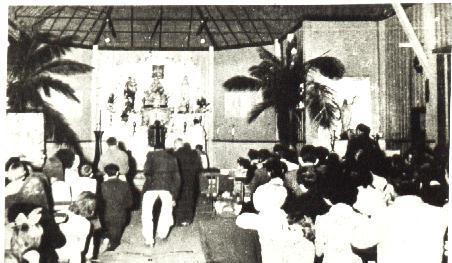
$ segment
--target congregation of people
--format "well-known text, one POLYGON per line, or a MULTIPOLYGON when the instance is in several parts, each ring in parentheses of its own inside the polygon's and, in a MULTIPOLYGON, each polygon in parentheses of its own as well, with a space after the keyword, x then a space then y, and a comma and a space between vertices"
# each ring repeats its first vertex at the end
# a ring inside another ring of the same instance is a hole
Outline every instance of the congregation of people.
POLYGON ((93 260, 106 251, 113 251, 120 245, 125 228, 129 226, 132 210, 142 209, 142 232, 147 246, 154 246, 156 241, 166 239, 173 225, 186 226, 193 222, 199 186, 198 180, 202 165, 199 147, 195 150, 181 139, 176 139, 174 148, 165 150, 163 144, 155 145, 154 150, 148 153, 143 172, 145 180, 141 195, 133 182, 136 171, 136 166, 131 155, 113 136, 106 140, 108 146, 101 155, 96 169, 93 165, 83 160, 70 149, 60 149, 54 155, 47 158, 43 155, 41 163, 31 162, 22 157, 12 157, 6 162, 5 213, 6 232, 5 239, 5 262, 85 262, 93 260), (154 206, 158 199, 161 204, 155 239, 153 229, 154 225, 153 210, 159 208, 154 206))
MULTIPOLYGON (((257 230, 262 262, 325 262, 348 262, 352 263, 369 262, 390 263, 395 262, 446 263, 447 254, 448 148, 437 147, 432 150, 423 142, 416 143, 404 154, 387 157, 375 140, 369 137, 370 129, 361 123, 350 137, 345 155, 341 157, 323 147, 305 145, 298 151, 277 143, 272 149, 248 150, 248 158, 240 158, 236 161, 246 172, 245 184, 251 197, 243 202, 241 214, 235 220, 240 228, 257 230)), ((105 251, 113 251, 120 245, 123 234, 129 223, 132 210, 141 208, 142 233, 145 245, 151 248, 168 238, 172 227, 190 225, 194 219, 202 168, 202 147, 193 147, 179 138, 174 141, 174 148, 166 149, 163 143, 158 143, 147 154, 143 170, 145 182, 137 199, 133 179, 136 169, 132 155, 113 137, 106 140, 108 147, 100 157, 97 170, 69 149, 61 149, 41 163, 31 163, 19 157, 10 158, 6 164, 5 210, 6 238, 5 262, 83 262, 94 259, 105 251), (154 213, 157 206, 161 212, 154 213)))
POLYGON ((305 145, 298 151, 276 144, 272 152, 266 149, 256 150, 250 148, 247 159, 242 157, 237 160, 240 167, 247 170, 246 183, 252 197, 244 205, 241 213, 235 221, 240 228, 257 230, 260 242, 262 262, 321 262, 325 263, 338 262, 360 263, 365 262, 391 263, 400 262, 447 262, 447 213, 449 187, 448 178, 448 148, 437 147, 431 150, 423 141, 416 142, 406 153, 386 156, 374 139, 370 138, 370 128, 360 123, 349 139, 346 154, 341 157, 322 146, 305 145))

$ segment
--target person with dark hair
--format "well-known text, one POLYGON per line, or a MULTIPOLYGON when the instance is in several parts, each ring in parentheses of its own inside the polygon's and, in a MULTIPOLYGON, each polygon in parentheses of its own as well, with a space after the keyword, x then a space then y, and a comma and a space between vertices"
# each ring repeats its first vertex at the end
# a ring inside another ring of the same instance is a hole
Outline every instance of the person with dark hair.
POLYGON ((258 162, 259 160, 259 154, 258 150, 252 149, 250 149, 247 154, 249 159, 250 159, 251 164, 254 164, 258 162))
POLYGON ((129 158, 126 152, 125 152, 120 149, 119 149, 117 141, 114 137, 111 137, 107 139, 107 143, 108 147, 105 152, 101 155, 98 166, 99 171, 104 171, 105 166, 109 164, 116 164, 119 168, 119 172, 121 175, 125 175, 128 173, 129 169, 129 158))
POLYGON ((186 143, 181 147, 177 148, 175 153, 179 166, 181 181, 181 188, 179 198, 174 209, 175 223, 183 226, 187 226, 193 222, 197 199, 199 192, 199 175, 202 169, 202 165, 201 160, 196 151, 191 149, 190 144, 186 143))
POLYGON ((352 206, 357 197, 358 190, 352 186, 350 181, 345 180, 338 184, 331 185, 331 188, 335 187, 335 189, 324 197, 333 205, 326 214, 317 216, 315 224, 316 236, 315 242, 316 256, 319 257, 323 256, 323 263, 345 262, 358 263, 362 263, 361 258, 352 252, 352 234, 360 225, 362 221, 367 219, 362 214, 355 212, 352 206))
POLYGON ((318 159, 315 152, 315 147, 312 145, 304 145, 301 149, 299 153, 299 157, 298 160, 301 166, 310 166, 318 162, 318 159))
POLYGON ((368 162, 366 158, 360 159, 362 157, 359 157, 358 160, 352 169, 350 170, 349 175, 353 186, 358 188, 358 193, 357 200, 353 206, 356 209, 363 214, 370 217, 376 214, 380 210, 386 207, 386 203, 385 199, 384 194, 377 189, 373 184, 373 176, 370 170, 368 162))
POLYGON ((356 235, 359 239, 353 245, 358 248, 367 248, 374 245, 377 245, 377 262, 399 262, 422 263, 426 262, 437 263, 441 262, 444 248, 443 241, 447 225, 448 215, 446 207, 437 207, 424 203, 418 195, 420 187, 419 181, 415 180, 411 172, 398 178, 394 183, 395 190, 398 195, 391 206, 383 209, 371 219, 369 226, 356 235))
POLYGON ((156 145, 155 151, 148 153, 145 161, 143 172, 146 178, 143 186, 142 213, 142 233, 145 239, 145 246, 153 246, 155 241, 154 238, 153 208, 156 201, 160 199, 162 204, 160 214, 157 225, 157 236, 162 239, 166 239, 170 229, 174 223, 173 214, 173 209, 179 196, 181 179, 178 162, 176 157, 165 150, 163 145, 156 145))
POLYGON ((43 174, 45 174, 49 179, 52 182, 56 180, 59 181, 64 181, 64 168, 65 170, 63 163, 58 157, 55 153, 54 155, 47 159, 43 167, 43 174))
POLYGON ((118 165, 111 163, 105 166, 104 170, 106 174, 103 182, 101 186, 101 202, 102 206, 100 210, 101 212, 101 218, 105 227, 109 245, 107 250, 111 251, 116 249, 119 245, 121 240, 122 234, 126 225, 128 215, 133 204, 132 193, 127 183, 118 179, 119 169, 118 165))
POLYGON ((260 149, 259 151, 258 149, 259 162, 262 163, 272 156, 272 153, 267 149, 260 149))

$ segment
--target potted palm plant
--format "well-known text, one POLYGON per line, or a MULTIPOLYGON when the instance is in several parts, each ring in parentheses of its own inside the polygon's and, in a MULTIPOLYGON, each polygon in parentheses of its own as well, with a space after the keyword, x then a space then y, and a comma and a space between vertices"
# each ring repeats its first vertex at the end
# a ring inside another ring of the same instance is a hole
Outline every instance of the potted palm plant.
POLYGON ((44 116, 45 134, 46 140, 52 139, 57 143, 65 143, 74 148, 75 152, 84 158, 77 135, 71 128, 62 114, 51 106, 42 96, 51 96, 51 90, 64 94, 69 99, 79 102, 74 90, 66 83, 53 77, 52 73, 55 74, 70 75, 90 72, 93 68, 86 64, 80 63, 76 61, 61 58, 70 49, 70 45, 74 39, 72 36, 63 36, 59 38, 48 33, 30 32, 14 32, 10 32, 8 37, 9 43, 7 55, 7 101, 8 111, 17 113, 30 112, 42 112, 44 116))
POLYGON ((258 48, 259 57, 263 60, 258 65, 250 66, 249 71, 250 76, 234 76, 223 83, 224 88, 229 91, 262 91, 262 102, 255 105, 250 112, 248 118, 249 123, 255 121, 262 112, 271 107, 276 111, 278 135, 281 144, 295 147, 297 142, 300 120, 297 108, 301 101, 304 105, 314 125, 329 129, 337 118, 339 106, 334 99, 331 88, 319 83, 308 75, 309 71, 316 72, 331 79, 339 79, 343 77, 345 70, 343 63, 338 58, 327 56, 322 56, 303 62, 302 50, 296 50, 297 45, 296 37, 286 46, 284 59, 280 59, 263 47, 258 48))

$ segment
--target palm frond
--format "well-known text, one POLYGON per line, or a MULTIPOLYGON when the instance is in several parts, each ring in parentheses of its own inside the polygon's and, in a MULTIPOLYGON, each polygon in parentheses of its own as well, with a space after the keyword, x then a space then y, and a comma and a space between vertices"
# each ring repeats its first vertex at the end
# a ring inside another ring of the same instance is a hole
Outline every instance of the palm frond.
POLYGON ((332 90, 328 87, 324 85, 317 83, 312 83, 307 89, 305 103, 309 113, 310 118, 312 119, 314 124, 328 129, 333 125, 333 121, 337 119, 337 113, 339 108, 332 95, 332 90))
POLYGON ((267 81, 273 77, 275 70, 275 66, 272 62, 267 60, 263 60, 260 64, 256 65, 253 66, 249 68, 249 72, 251 76, 261 80, 262 81, 267 81))
POLYGON ((53 73, 67 75, 77 74, 90 72, 93 68, 94 67, 89 66, 89 65, 72 60, 66 59, 62 59, 54 61, 53 61, 41 67, 35 74, 36 75, 47 71, 53 73))
POLYGON ((318 57, 310 60, 305 63, 306 67, 309 68, 315 68, 319 70, 321 74, 331 79, 338 79, 343 77, 345 72, 345 67, 342 62, 338 59, 334 57, 325 56, 323 57, 318 57))
POLYGON ((79 139, 77 135, 67 122, 63 115, 59 112, 52 108, 49 104, 44 102, 43 105, 43 111, 45 119, 46 133, 47 131, 46 138, 53 138, 53 141, 57 143, 65 143, 73 147, 75 152, 83 159, 84 159, 83 151, 82 151, 81 147, 78 143, 79 139))
POLYGON ((69 98, 74 100, 80 103, 79 99, 75 96, 75 91, 67 84, 57 79, 55 79, 49 76, 43 76, 41 75, 31 80, 30 82, 32 82, 35 87, 42 87, 44 90, 50 88, 63 94, 69 98))
POLYGON ((262 82, 257 79, 244 76, 234 76, 223 83, 223 86, 226 90, 231 91, 243 91, 247 90, 252 91, 256 91, 260 89, 261 87, 261 83, 262 82))
POLYGON ((273 106, 273 103, 270 101, 264 101, 262 102, 257 104, 253 106, 253 109, 249 112, 247 121, 250 123, 256 120, 259 115, 264 111, 269 108, 273 106))
POLYGON ((262 60, 266 60, 270 61, 278 68, 284 67, 283 66, 283 64, 281 60, 272 53, 263 47, 259 47, 258 50, 259 56, 262 60))

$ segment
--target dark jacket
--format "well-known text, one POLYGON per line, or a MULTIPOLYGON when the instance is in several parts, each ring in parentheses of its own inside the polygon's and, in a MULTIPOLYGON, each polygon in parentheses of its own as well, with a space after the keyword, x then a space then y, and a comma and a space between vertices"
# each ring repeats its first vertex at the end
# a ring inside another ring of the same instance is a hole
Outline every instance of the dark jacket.
POLYGON ((181 181, 178 163, 176 157, 166 151, 156 151, 150 152, 147 155, 146 161, 144 165, 144 174, 146 178, 143 188, 143 195, 146 191, 155 190, 166 190, 170 192, 174 200, 178 198, 180 189, 181 181))
POLYGON ((125 219, 127 215, 129 210, 133 204, 132 193, 127 183, 115 178, 106 181, 102 183, 101 187, 102 205, 101 211, 103 216, 106 221, 116 220, 116 219, 120 220, 125 219))

